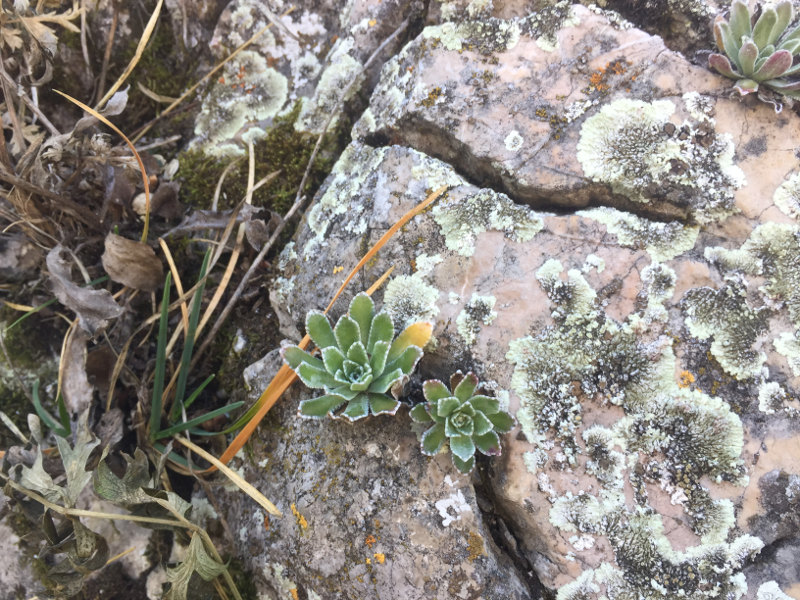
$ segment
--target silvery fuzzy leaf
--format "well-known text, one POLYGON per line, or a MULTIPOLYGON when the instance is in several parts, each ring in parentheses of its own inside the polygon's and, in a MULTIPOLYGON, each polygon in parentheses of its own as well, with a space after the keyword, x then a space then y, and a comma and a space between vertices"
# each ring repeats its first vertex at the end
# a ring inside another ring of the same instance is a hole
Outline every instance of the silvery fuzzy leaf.
POLYGON ((67 485, 63 490, 64 502, 69 507, 74 507, 78 497, 84 488, 92 480, 92 472, 86 470, 86 463, 91 453, 99 444, 100 440, 94 440, 92 435, 88 428, 88 409, 81 416, 79 420, 75 445, 72 447, 67 440, 57 436, 56 441, 66 473, 67 485))

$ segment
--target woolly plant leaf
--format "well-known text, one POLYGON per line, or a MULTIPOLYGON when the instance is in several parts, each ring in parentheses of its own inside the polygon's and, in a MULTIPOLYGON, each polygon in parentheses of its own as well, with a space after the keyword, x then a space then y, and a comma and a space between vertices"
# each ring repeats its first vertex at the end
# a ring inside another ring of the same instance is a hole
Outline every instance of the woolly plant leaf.
POLYGON ((426 403, 421 403, 414 406, 410 411, 410 415, 413 420, 418 423, 429 423, 433 421, 432 417, 430 415, 426 409, 426 403))
POLYGON ((350 305, 349 310, 350 317, 355 320, 359 327, 361 336, 360 341, 366 348, 369 340, 369 335, 374 313, 374 303, 368 294, 362 292, 355 296, 350 305))
POLYGON ((736 40, 741 40, 743 36, 752 36, 751 14, 747 4, 739 0, 735 0, 731 5, 730 16, 730 28, 732 37, 736 40))
POLYGON ((369 415, 369 398, 367 394, 360 394, 349 402, 347 406, 340 416, 341 416, 351 421, 351 422, 365 417, 369 415))
POLYGON ((437 424, 424 432, 421 441, 421 448, 423 453, 430 456, 434 455, 439 452, 446 438, 443 424, 437 424))
POLYGON ((356 321, 345 314, 339 320, 334 328, 334 334, 339 348, 346 354, 352 344, 360 340, 360 334, 359 327, 356 321))
POLYGON ((454 436, 449 438, 450 449, 452 453, 463 461, 466 461, 473 456, 476 448, 471 436, 464 436, 454 436))
POLYGON ((453 390, 453 394, 462 402, 466 402, 474 393, 478 385, 478 378, 472 373, 470 373, 461 379, 460 383, 453 390))
POLYGON ((370 352, 376 343, 380 341, 391 344, 394 333, 394 326, 391 316, 387 313, 381 312, 373 319, 370 330, 367 347, 370 352))
POLYGON ((401 403, 393 398, 388 397, 383 394, 368 393, 370 410, 373 415, 386 414, 392 415, 396 413, 401 403))
POLYGON ((451 396, 450 391, 444 383, 438 380, 428 380, 423 383, 423 393, 426 400, 431 403, 435 403, 439 400, 451 396))
POLYGON ((475 436, 472 438, 477 449, 484 454, 491 456, 500 455, 501 451, 501 447, 499 437, 495 431, 489 431, 482 435, 475 436))
POLYGON ((315 398, 301 401, 299 405, 298 412, 299 416, 314 418, 320 418, 324 417, 338 408, 347 401, 343 396, 335 394, 328 394, 315 398))
POLYGON ((491 415, 487 414, 486 417, 491 421, 494 426, 495 431, 501 433, 505 433, 511 430, 514 426, 515 422, 513 417, 507 413, 501 411, 491 415))
POLYGON ((165 596, 165 600, 186 600, 189 582, 193 573, 197 572, 205 581, 210 581, 224 572, 227 567, 210 557, 203 546, 202 540, 199 534, 193 532, 185 558, 177 567, 167 569, 167 578, 171 583, 171 587, 165 596))
POLYGON ((283 358, 290 367, 296 370, 300 364, 307 363, 319 369, 324 368, 322 361, 296 346, 287 346, 282 351, 283 358))
POLYGON ((310 311, 306 318, 306 331, 314 343, 321 349, 330 346, 336 346, 337 344, 333 330, 327 317, 322 313, 315 311, 310 311))
POLYGON ((778 15, 774 8, 766 6, 763 10, 753 29, 752 36, 753 40, 759 48, 764 48, 773 42, 772 33, 778 21, 778 15))
POLYGON ((467 474, 471 472, 474 467, 475 461, 474 456, 470 456, 466 461, 462 460, 457 456, 453 455, 452 459, 454 464, 458 470, 462 473, 467 474))
POLYGON ((126 470, 121 479, 115 475, 104 460, 100 462, 94 474, 93 481, 94 490, 100 497, 127 508, 134 505, 150 502, 151 498, 146 494, 142 488, 149 488, 155 485, 149 469, 149 462, 145 454, 140 448, 136 448, 133 458, 123 454, 127 464, 126 470))

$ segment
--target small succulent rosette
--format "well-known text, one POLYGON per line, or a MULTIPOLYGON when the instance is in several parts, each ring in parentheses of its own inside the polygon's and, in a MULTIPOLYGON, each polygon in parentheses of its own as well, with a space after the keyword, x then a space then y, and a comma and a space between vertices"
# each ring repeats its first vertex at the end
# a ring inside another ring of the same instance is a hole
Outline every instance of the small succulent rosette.
POLYGON ((746 3, 741 0, 734 0, 731 5, 729 22, 719 17, 714 26, 714 33, 717 46, 725 54, 710 54, 709 65, 719 73, 736 81, 735 88, 743 95, 759 91, 760 85, 791 98, 800 98, 800 80, 791 77, 800 75, 800 64, 794 65, 794 58, 800 51, 800 25, 788 29, 795 16, 791 0, 784 0, 762 7, 760 16, 756 19, 746 3))
POLYGON ((409 326, 395 338, 393 320, 387 312, 375 313, 373 300, 366 294, 361 292, 351 302, 348 313, 340 318, 333 329, 325 314, 315 311, 309 312, 306 318, 306 333, 320 350, 321 359, 294 345, 283 349, 283 359, 306 386, 324 390, 325 394, 300 402, 299 416, 317 418, 328 415, 354 421, 372 414, 394 414, 400 406, 399 398, 405 383, 423 354, 422 348, 430 338, 432 327, 431 323, 416 323, 409 326), (335 412, 345 404, 343 412, 335 412))
POLYGON ((501 410, 498 399, 475 393, 479 385, 478 377, 471 372, 464 375, 459 371, 450 377, 450 389, 440 380, 429 380, 423 383, 423 391, 426 402, 415 405, 410 414, 415 422, 433 425, 422 436, 421 447, 424 454, 433 456, 438 453, 446 441, 449 445, 454 465, 463 473, 469 473, 474 467, 476 449, 485 455, 494 456, 502 454, 499 433, 507 433, 515 424, 514 418, 506 412, 501 410))

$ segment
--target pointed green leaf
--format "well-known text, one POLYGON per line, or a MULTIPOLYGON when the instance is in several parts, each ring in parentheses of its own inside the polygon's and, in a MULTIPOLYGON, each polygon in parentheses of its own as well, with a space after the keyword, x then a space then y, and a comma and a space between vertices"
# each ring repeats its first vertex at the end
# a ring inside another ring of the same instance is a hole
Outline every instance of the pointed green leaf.
POLYGON ((303 417, 318 418, 322 418, 333 411, 346 402, 346 399, 339 395, 333 394, 328 394, 315 398, 301 401, 298 408, 298 415, 303 417))
POLYGON ((483 395, 476 395, 469 398, 469 403, 474 409, 483 413, 486 415, 491 415, 497 413, 499 410, 499 401, 495 398, 483 395))
POLYGON ((452 459, 453 463, 456 467, 461 473, 466 474, 470 473, 474 467, 475 461, 474 455, 465 461, 461 460, 458 456, 452 454, 452 459))
POLYGON ((375 415, 384 414, 388 414, 392 415, 396 413, 401 403, 393 398, 387 396, 383 394, 379 394, 369 393, 369 400, 371 413, 375 415))
POLYGON ((456 387, 453 391, 456 397, 463 402, 466 402, 473 394, 478 385, 479 381, 477 377, 474 373, 470 372, 466 374, 466 375, 456 387))
POLYGON ((474 432, 473 433, 474 436, 481 436, 494 429, 493 423, 480 411, 476 411, 475 415, 473 417, 474 432))
POLYGON ((385 369, 388 352, 390 345, 388 341, 377 341, 372 348, 372 355, 370 361, 370 365, 372 369, 373 373, 376 377, 381 375, 385 369))
POLYGON ((368 294, 362 292, 355 296, 352 301, 349 308, 349 314, 356 322, 359 326, 361 337, 360 341, 366 348, 368 345, 369 335, 374 314, 374 303, 368 294))
POLYGON ((425 399, 433 404, 442 398, 444 398, 451 396, 450 391, 444 383, 438 380, 428 380, 423 383, 423 392, 425 399))
POLYGON ((763 81, 781 76, 792 66, 793 58, 790 52, 786 50, 779 50, 770 56, 755 72, 751 78, 757 81, 763 81))
POLYGON ((348 385, 344 385, 332 389, 330 394, 338 395, 342 396, 345 400, 349 401, 356 397, 360 392, 355 390, 351 389, 349 383, 348 385))
POLYGON ((493 431, 488 431, 486 434, 472 437, 475 445, 479 451, 486 455, 493 456, 501 455, 501 448, 499 436, 493 431))
POLYGON ((759 49, 753 41, 747 38, 742 45, 738 54, 738 61, 741 66, 742 74, 749 77, 754 72, 755 64, 759 54, 759 49))
POLYGON ((783 47, 786 43, 800 38, 800 23, 786 33, 781 40, 781 47, 783 47))
POLYGON ((403 373, 401 369, 398 368, 391 371, 386 371, 377 379, 373 381, 369 387, 369 391, 375 393, 386 393, 392 385, 394 383, 403 377, 403 373))
POLYGON ((785 31, 792 20, 794 15, 791 0, 783 0, 775 5, 775 9, 778 16, 777 21, 773 29, 770 43, 775 43, 785 31))
POLYGON ((436 403, 431 404, 436 407, 436 413, 438 416, 445 417, 449 416, 454 410, 461 406, 462 402, 454 396, 448 396, 444 398, 440 398, 436 403))
POLYGON ((717 71, 724 76, 730 78, 737 79, 741 77, 741 73, 735 72, 730 62, 727 57, 720 54, 711 54, 708 60, 709 66, 717 71))
POLYGON ((753 29, 752 38, 759 48, 763 48, 772 43, 771 34, 778 20, 777 13, 773 7, 768 7, 763 10, 753 29))
POLYGON ((371 351, 375 344, 379 341, 390 343, 394 336, 394 325, 391 317, 387 312, 382 312, 375 316, 371 324, 367 346, 368 351, 371 351))
POLYGON ((336 339, 327 316, 320 312, 314 311, 310 311, 306 318, 306 332, 319 349, 336 345, 336 339))
POLYGON ((329 346, 322 349, 322 362, 323 360, 325 370, 332 374, 336 374, 342 367, 345 357, 338 347, 334 346, 329 346))
POLYGON ((735 0, 731 5, 730 24, 731 35, 737 42, 741 40, 743 36, 751 37, 752 32, 751 15, 750 11, 746 3, 739 0, 735 0))
POLYGON ((427 344, 430 339, 432 332, 432 324, 425 322, 420 322, 410 325, 402 332, 395 339, 390 349, 388 358, 389 362, 393 361, 404 353, 410 347, 416 346, 421 349, 427 344))
POLYGON ((356 363, 363 366, 367 366, 370 364, 368 355, 364 346, 359 340, 350 346, 347 352, 347 358, 356 363))
POLYGON ((501 411, 495 414, 486 414, 486 417, 493 423, 495 431, 501 433, 505 433, 511 430, 515 424, 514 418, 506 412, 501 411))
POLYGON ((302 382, 308 387, 314 389, 337 387, 339 384, 332 375, 327 372, 324 368, 317 368, 307 363, 301 363, 295 371, 302 382))
MULTIPOLYGON (((793 56, 797 55, 800 50, 800 39, 793 39, 784 42, 780 45, 779 49, 783 49, 789 51, 793 56)), ((786 71, 785 75, 791 74, 787 72, 786 71)))
MULTIPOLYGON (((389 361, 384 370, 393 370, 399 368, 404 374, 409 375, 412 373, 417 363, 424 353, 421 348, 416 346, 410 346, 404 350, 401 354, 394 359, 389 361)), ((391 357, 391 348, 388 356, 391 357)))
POLYGON ((359 327, 356 321, 345 314, 339 320, 334 328, 334 332, 339 348, 346 354, 352 344, 360 340, 360 334, 359 327))
POLYGON ((283 359, 292 369, 296 371, 299 365, 304 363, 308 363, 316 368, 323 369, 325 368, 321 360, 313 356, 307 352, 301 349, 297 346, 287 346, 282 351, 283 359))
POLYGON ((455 436, 449 438, 450 449, 452 453, 460 458, 464 461, 466 461, 473 456, 476 448, 470 436, 455 436))
POLYGON ((741 68, 738 62, 738 57, 739 43, 734 41, 730 26, 726 22, 722 21, 717 23, 715 26, 715 35, 717 39, 722 41, 724 51, 727 56, 735 65, 737 69, 741 68))
POLYGON ((339 416, 343 417, 352 422, 365 417, 369 415, 369 399, 367 394, 360 394, 348 403, 348 404, 344 411, 339 416))
POLYGON ((421 448, 423 453, 430 456, 437 454, 441 448, 446 437, 444 430, 444 426, 441 424, 437 424, 424 432, 421 441, 421 448))
POLYGON ((428 423, 433 421, 433 420, 426 409, 428 403, 421 403, 416 405, 411 409, 409 414, 414 421, 418 423, 428 423))

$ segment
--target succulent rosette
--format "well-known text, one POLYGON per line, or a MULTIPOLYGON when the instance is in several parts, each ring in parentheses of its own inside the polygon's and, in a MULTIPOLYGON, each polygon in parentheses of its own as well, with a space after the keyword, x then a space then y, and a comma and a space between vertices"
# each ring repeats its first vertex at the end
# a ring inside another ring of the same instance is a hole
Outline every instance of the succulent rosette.
POLYGON ((320 357, 315 356, 296 346, 289 346, 283 349, 283 359, 306 386, 325 390, 325 394, 300 402, 299 416, 318 418, 328 415, 354 421, 372 414, 395 414, 400 404, 398 400, 405 383, 423 354, 422 348, 430 338, 432 327, 430 323, 413 323, 395 338, 393 320, 387 312, 375 313, 373 300, 366 294, 361 292, 351 302, 348 313, 340 318, 333 328, 324 313, 311 310, 306 317, 306 332, 320 351, 320 357), (346 405, 343 411, 335 413, 342 405, 346 405))
POLYGON ((736 80, 735 88, 743 95, 758 91, 762 85, 788 97, 800 98, 800 80, 789 78, 800 73, 800 64, 794 65, 794 58, 800 51, 800 25, 788 29, 795 16, 791 0, 783 0, 775 4, 762 7, 760 16, 756 19, 746 3, 740 0, 734 0, 731 5, 729 22, 719 16, 714 26, 716 44, 724 54, 712 54, 709 58, 709 65, 722 75, 736 80))
POLYGON ((423 383, 423 391, 426 402, 414 406, 410 413, 413 420, 420 423, 432 423, 432 427, 425 431, 421 440, 421 448, 425 455, 436 455, 447 441, 454 465, 463 473, 469 473, 474 467, 476 450, 486 455, 501 455, 500 433, 508 432, 515 424, 513 417, 500 409, 499 401, 495 398, 475 393, 479 385, 478 377, 470 372, 464 375, 459 371, 450 377, 450 389, 440 380, 429 380, 423 383))

